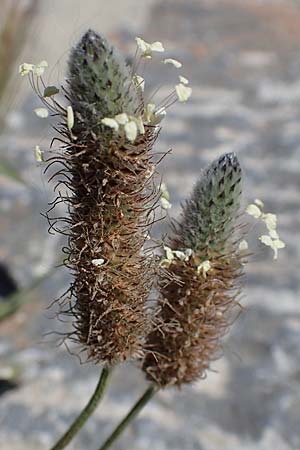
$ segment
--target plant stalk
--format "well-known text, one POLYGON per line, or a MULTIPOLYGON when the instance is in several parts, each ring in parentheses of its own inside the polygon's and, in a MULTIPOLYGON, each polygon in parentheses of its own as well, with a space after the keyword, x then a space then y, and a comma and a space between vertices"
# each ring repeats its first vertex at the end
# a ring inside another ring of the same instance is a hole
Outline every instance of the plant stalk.
POLYGON ((137 402, 126 416, 119 424, 112 433, 102 445, 98 450, 108 450, 115 441, 128 426, 136 417, 147 403, 148 403, 157 391, 157 388, 152 384, 145 392, 141 398, 137 402))
POLYGON ((86 406, 64 434, 50 450, 61 450, 65 448, 71 441, 84 425, 85 423, 95 410, 102 398, 106 389, 113 368, 104 367, 101 374, 99 381, 93 394, 86 406))

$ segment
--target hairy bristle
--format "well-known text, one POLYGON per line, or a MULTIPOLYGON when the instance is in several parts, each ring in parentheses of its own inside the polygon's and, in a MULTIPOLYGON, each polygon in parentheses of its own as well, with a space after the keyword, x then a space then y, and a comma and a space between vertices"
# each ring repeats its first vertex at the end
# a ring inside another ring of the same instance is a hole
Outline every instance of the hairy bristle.
POLYGON ((160 312, 157 319, 155 328, 149 335, 145 346, 147 351, 143 364, 143 369, 146 373, 148 379, 161 387, 173 385, 181 386, 183 384, 192 382, 204 376, 212 361, 221 355, 221 344, 220 340, 226 332, 235 315, 238 304, 236 297, 238 292, 235 281, 240 273, 240 267, 235 259, 228 257, 222 257, 211 261, 212 268, 204 277, 196 271, 193 264, 181 261, 174 261, 169 268, 169 274, 174 278, 166 285, 162 277, 160 288, 161 297, 159 303, 160 312))
POLYGON ((147 327, 144 310, 145 303, 152 281, 152 259, 141 252, 144 242, 153 200, 153 192, 150 188, 147 177, 151 166, 148 153, 148 147, 152 138, 147 133, 142 142, 132 148, 116 146, 111 142, 109 155, 98 157, 102 149, 88 147, 79 158, 71 159, 73 178, 72 187, 74 191, 71 219, 73 226, 70 238, 70 264, 75 270, 74 293, 76 297, 74 312, 76 319, 77 340, 87 348, 89 356, 98 361, 120 361, 135 355, 140 350, 141 340, 147 331, 147 327), (95 267, 92 261, 98 258, 105 260, 101 266, 95 267))
POLYGON ((152 177, 156 165, 151 150, 157 135, 157 127, 145 126, 145 131, 131 143, 124 134, 118 135, 100 121, 106 116, 111 117, 119 113, 133 114, 142 105, 124 61, 106 41, 93 31, 88 31, 72 52, 70 59, 67 97, 74 111, 75 122, 71 131, 63 122, 59 130, 65 141, 62 156, 51 158, 50 163, 60 162, 63 168, 57 172, 59 179, 58 187, 65 185, 72 195, 64 195, 59 191, 57 202, 64 201, 69 207, 69 217, 64 219, 68 227, 62 232, 68 235, 68 246, 63 250, 67 255, 66 264, 73 272, 74 280, 68 294, 60 300, 61 312, 73 317, 74 332, 69 336, 86 351, 88 360, 113 364, 140 354, 143 339, 148 330, 148 321, 145 312, 145 303, 153 282, 154 262, 149 252, 143 250, 147 232, 153 219, 152 214, 157 197, 152 177), (60 181, 63 174, 66 181, 60 181))

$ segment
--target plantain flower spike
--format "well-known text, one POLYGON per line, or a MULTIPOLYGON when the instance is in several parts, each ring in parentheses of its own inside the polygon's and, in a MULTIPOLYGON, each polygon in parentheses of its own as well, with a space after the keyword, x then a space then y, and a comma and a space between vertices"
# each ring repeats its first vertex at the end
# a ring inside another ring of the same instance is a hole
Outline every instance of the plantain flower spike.
POLYGON ((159 387, 164 387, 172 385, 180 386, 204 377, 211 362, 220 356, 222 336, 226 333, 239 305, 237 299, 239 288, 238 278, 242 272, 242 254, 239 248, 240 238, 237 237, 237 222, 239 211, 241 191, 241 170, 237 157, 232 153, 228 153, 216 160, 204 171, 191 196, 183 208, 181 221, 173 225, 173 234, 168 243, 174 255, 177 251, 184 252, 189 249, 188 257, 184 259, 175 257, 169 260, 167 265, 162 265, 158 286, 159 296, 153 328, 147 337, 143 362, 143 368, 148 379, 159 387))
MULTIPOLYGON (((68 245, 64 250, 67 255, 66 265, 71 268, 74 278, 69 292, 60 300, 61 312, 70 315, 73 320, 74 330, 69 337, 79 344, 81 350, 86 352, 88 360, 115 364, 140 355, 143 339, 148 330, 148 322, 145 312, 145 303, 152 285, 154 268, 153 259, 143 248, 157 196, 151 174, 155 173, 155 164, 151 150, 158 131, 157 127, 143 125, 140 115, 143 110, 142 94, 133 81, 130 71, 124 60, 106 40, 90 29, 71 52, 67 80, 66 97, 69 105, 67 110, 57 106, 63 120, 59 130, 64 139, 60 156, 50 158, 50 164, 62 162, 62 169, 57 172, 60 181, 63 173, 66 178, 65 184, 72 194, 65 195, 60 189, 56 203, 65 202, 69 207, 69 216, 65 219, 67 226, 63 232, 68 235, 68 245), (132 123, 137 123, 135 136, 128 135, 115 119, 107 120, 114 117, 129 118, 132 123), (114 128, 108 125, 113 120, 118 124, 114 128)), ((53 230, 58 219, 48 217, 53 230)))

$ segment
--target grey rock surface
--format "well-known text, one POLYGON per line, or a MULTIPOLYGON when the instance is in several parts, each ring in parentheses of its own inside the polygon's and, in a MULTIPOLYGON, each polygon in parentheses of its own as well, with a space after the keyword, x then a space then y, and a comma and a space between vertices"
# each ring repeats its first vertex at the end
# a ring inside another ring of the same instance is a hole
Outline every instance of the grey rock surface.
MULTIPOLYGON (((263 199, 267 211, 278 213, 278 229, 286 245, 277 262, 272 262, 272 254, 254 238, 249 242, 256 254, 248 266, 242 303, 245 309, 224 344, 224 357, 215 363, 207 378, 179 391, 167 390, 158 394, 114 447, 118 450, 296 450, 300 448, 300 316, 299 295, 300 237, 300 7, 297 1, 215 0, 165 0, 140 2, 133 0, 103 2, 71 0, 49 2, 42 0, 38 26, 39 43, 34 39, 25 52, 24 60, 47 59, 54 67, 50 80, 63 79, 66 52, 83 30, 91 26, 104 33, 128 55, 132 54, 134 37, 139 35, 150 41, 161 40, 171 56, 183 62, 185 74, 194 90, 189 103, 171 108, 164 122, 157 149, 163 151, 173 147, 173 152, 162 163, 161 169, 172 198, 172 215, 176 216, 180 210, 180 202, 188 195, 202 168, 225 151, 236 151, 244 172, 244 191, 245 203, 255 198, 263 199)), ((10 319, 0 324, 0 377, 12 370, 17 371, 19 387, 0 396, 0 448, 4 450, 47 450, 77 415, 96 385, 100 368, 81 364, 62 347, 57 348, 53 336, 43 336, 54 329, 60 331, 67 327, 50 318, 56 312, 45 307, 67 287, 68 273, 59 269, 34 290, 34 298, 10 319)), ((19 169, 27 184, 23 185, 0 178, 0 256, 8 265, 21 286, 29 286, 35 276, 40 275, 53 266, 59 257, 60 238, 48 236, 45 220, 40 216, 52 194, 40 167, 36 167, 31 150, 36 143, 45 149, 51 136, 49 123, 38 121, 32 113, 37 101, 24 84, 16 108, 9 114, 7 132, 0 138, 0 149, 19 169)), ((70 450, 96 449, 146 386, 143 376, 133 365, 126 365, 115 370, 111 387, 102 405, 70 446, 70 450)), ((149 85, 164 84, 158 96, 164 96, 176 81, 175 70, 153 64, 146 74, 149 85)), ((156 233, 166 230, 164 225, 156 233)))

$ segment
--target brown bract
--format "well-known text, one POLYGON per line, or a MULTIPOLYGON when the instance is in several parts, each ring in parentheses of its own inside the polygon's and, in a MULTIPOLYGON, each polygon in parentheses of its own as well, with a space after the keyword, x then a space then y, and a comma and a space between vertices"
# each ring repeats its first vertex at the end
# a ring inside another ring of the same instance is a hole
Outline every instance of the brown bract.
MULTIPOLYGON (((120 137, 105 141, 105 146, 100 145, 102 141, 89 134, 84 141, 79 143, 74 136, 69 137, 70 142, 64 150, 63 156, 50 159, 49 163, 61 162, 63 169, 57 172, 57 176, 65 175, 65 180, 58 183, 56 190, 63 184, 71 191, 71 195, 64 195, 59 191, 57 202, 63 201, 69 205, 69 217, 64 219, 68 226, 63 232, 68 235, 67 258, 65 262, 75 277, 68 294, 59 301, 61 312, 72 316, 75 331, 69 336, 86 351, 88 360, 113 364, 135 356, 141 351, 143 337, 148 333, 148 321, 145 314, 145 303, 154 278, 154 264, 150 253, 143 249, 153 216, 157 195, 152 176, 156 168, 151 149, 157 135, 157 128, 146 127, 145 134, 139 136, 132 145, 120 137), (95 264, 95 260, 100 260, 100 264, 95 264)), ((50 219, 53 229, 56 223, 55 219, 50 219)), ((67 129, 61 133, 69 135, 67 129)))
POLYGON ((160 310, 156 319, 155 329, 149 334, 146 345, 147 352, 143 364, 143 369, 146 373, 149 380, 161 387, 173 385, 181 386, 183 384, 192 382, 204 377, 211 361, 216 359, 220 356, 221 350, 220 340, 237 314, 239 304, 237 300, 238 290, 237 278, 241 275, 241 264, 238 256, 234 253, 226 256, 217 256, 211 255, 209 259, 212 268, 205 274, 198 273, 194 257, 186 262, 174 259, 168 269, 168 276, 162 274, 160 278, 160 295, 159 304, 160 310))

